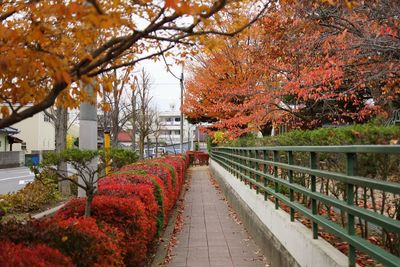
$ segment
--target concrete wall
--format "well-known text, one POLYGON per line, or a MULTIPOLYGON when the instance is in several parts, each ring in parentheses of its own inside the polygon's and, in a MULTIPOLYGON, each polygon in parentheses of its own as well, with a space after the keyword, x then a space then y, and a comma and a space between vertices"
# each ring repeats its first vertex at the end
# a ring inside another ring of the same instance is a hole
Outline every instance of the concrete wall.
POLYGON ((0 168, 7 168, 23 166, 24 164, 24 153, 20 151, 13 151, 9 152, 0 152, 0 168))
POLYGON ((0 133, 0 152, 10 151, 9 150, 9 145, 7 141, 7 135, 5 134, 0 133))
POLYGON ((214 161, 210 159, 210 167, 221 188, 231 205, 238 214, 244 225, 256 242, 260 247, 272 266, 283 267, 305 266, 310 267, 348 267, 347 257, 321 238, 313 240, 311 231, 299 222, 290 222, 289 214, 281 210, 275 210, 274 204, 269 201, 265 201, 262 194, 258 194, 243 183, 214 161))

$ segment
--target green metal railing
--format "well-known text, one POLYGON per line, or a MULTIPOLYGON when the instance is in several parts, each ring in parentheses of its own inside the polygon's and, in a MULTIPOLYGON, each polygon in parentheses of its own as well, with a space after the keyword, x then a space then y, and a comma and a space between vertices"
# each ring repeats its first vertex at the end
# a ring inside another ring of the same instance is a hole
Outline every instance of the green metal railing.
POLYGON ((356 226, 355 219, 359 218, 378 227, 382 231, 387 231, 400 237, 400 221, 366 208, 355 205, 355 188, 367 188, 373 192, 377 190, 390 194, 393 198, 400 197, 400 183, 386 181, 357 176, 357 157, 364 154, 391 155, 395 157, 396 164, 400 167, 400 145, 368 145, 364 146, 300 146, 254 147, 223 147, 213 148, 211 152, 211 158, 242 181, 246 183, 258 193, 262 192, 268 201, 268 196, 272 196, 277 210, 282 202, 289 207, 290 220, 294 221, 296 211, 312 221, 312 234, 314 239, 318 239, 318 225, 322 228, 348 243, 348 252, 349 266, 356 266, 356 250, 363 252, 386 266, 400 267, 400 258, 356 234, 356 226), (345 155, 345 168, 344 172, 319 169, 320 162, 319 157, 327 154, 335 154, 345 155), (321 179, 329 179, 344 187, 344 195, 343 199, 336 198, 317 191, 316 187, 321 179), (345 214, 345 227, 336 223, 323 215, 319 214, 318 203, 331 207, 345 214), (308 166, 295 165, 295 154, 307 154, 310 161, 308 166), (310 182, 310 187, 295 182, 295 177, 300 174, 306 175, 310 182), (295 194, 300 194, 310 199, 310 206, 295 200, 295 194))

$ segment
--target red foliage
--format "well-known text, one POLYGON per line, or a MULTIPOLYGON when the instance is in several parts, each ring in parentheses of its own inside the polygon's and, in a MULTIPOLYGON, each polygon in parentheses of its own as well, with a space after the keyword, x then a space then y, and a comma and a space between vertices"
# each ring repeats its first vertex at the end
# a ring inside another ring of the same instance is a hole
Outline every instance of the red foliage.
POLYGON ((98 195, 109 195, 121 197, 138 197, 143 203, 149 216, 157 216, 157 229, 159 233, 166 222, 165 220, 165 204, 162 200, 167 200, 167 196, 164 189, 161 179, 155 176, 142 174, 125 172, 126 173, 115 173, 100 180, 98 187, 98 195))
POLYGON ((123 184, 117 182, 99 187, 98 195, 102 195, 113 196, 123 198, 137 198, 143 203, 146 210, 149 214, 147 215, 149 216, 157 214, 159 208, 156 202, 153 191, 153 185, 145 184, 136 184, 138 185, 130 184, 123 184))
POLYGON ((158 165, 154 164, 150 164, 146 163, 152 161, 145 161, 138 164, 135 164, 122 167, 120 171, 141 170, 146 171, 147 175, 148 174, 154 175, 158 177, 162 180, 164 189, 166 194, 166 198, 164 202, 165 210, 167 216, 172 208, 176 200, 175 193, 173 188, 172 175, 169 169, 165 166, 158 165))
MULTIPOLYGON (((145 258, 147 251, 147 247, 154 238, 156 233, 156 221, 153 215, 151 218, 147 214, 143 204, 138 198, 126 198, 98 195, 94 197, 92 207, 92 216, 101 222, 104 222, 118 228, 124 235, 122 246, 127 248, 127 254, 125 258, 126 265, 131 266, 140 263, 145 258)), ((56 215, 57 218, 65 218, 84 215, 85 205, 86 199, 73 199, 66 204, 56 215)))
POLYGON ((50 219, 29 221, 25 224, 9 223, 0 226, 0 234, 6 241, 2 242, 6 248, 16 253, 0 253, 0 260, 11 264, 3 266, 73 266, 71 261, 80 266, 137 266, 144 262, 148 250, 155 238, 157 233, 167 220, 167 215, 174 205, 179 195, 188 163, 188 157, 184 158, 179 156, 142 162, 138 164, 123 167, 119 172, 100 179, 98 191, 93 200, 92 207, 92 218, 83 218, 86 202, 84 198, 71 200, 50 219), (31 248, 24 248, 25 244, 39 248, 43 255, 39 257, 35 254, 31 254, 27 257, 19 256, 31 248), (52 248, 43 249, 41 243, 45 243, 52 248), (59 255, 56 261, 52 261, 51 255, 59 255), (20 262, 16 261, 18 257, 23 258, 20 262), (70 257, 70 260, 61 253, 70 257), (12 242, 20 244, 15 246, 12 242))
POLYGON ((30 221, 26 224, 19 224, 11 223, 3 225, 0 230, 1 236, 15 243, 37 244, 44 243, 51 247, 59 250, 65 255, 70 256, 73 262, 80 266, 123 266, 123 253, 117 245, 122 236, 120 232, 106 225, 98 226, 94 218, 70 218, 66 220, 60 220, 56 218, 30 221))
POLYGON ((20 244, 15 244, 9 241, 5 241, 1 243, 0 256, 0 266, 3 267, 29 266, 32 267, 70 267, 75 266, 71 261, 71 259, 55 249, 51 248, 46 245, 42 244, 35 245, 30 247, 20 244))

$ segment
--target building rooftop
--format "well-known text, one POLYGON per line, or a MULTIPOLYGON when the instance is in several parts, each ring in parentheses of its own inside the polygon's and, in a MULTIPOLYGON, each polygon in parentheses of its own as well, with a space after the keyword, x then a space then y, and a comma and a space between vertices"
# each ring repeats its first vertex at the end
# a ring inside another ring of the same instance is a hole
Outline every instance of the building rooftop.
POLYGON ((19 132, 19 130, 13 127, 4 127, 6 128, 1 128, 0 131, 0 133, 4 133, 12 135, 14 134, 18 134, 19 132))
POLYGON ((131 142, 132 140, 131 135, 129 133, 125 132, 121 132, 119 133, 118 134, 118 138, 117 136, 118 142, 131 142))

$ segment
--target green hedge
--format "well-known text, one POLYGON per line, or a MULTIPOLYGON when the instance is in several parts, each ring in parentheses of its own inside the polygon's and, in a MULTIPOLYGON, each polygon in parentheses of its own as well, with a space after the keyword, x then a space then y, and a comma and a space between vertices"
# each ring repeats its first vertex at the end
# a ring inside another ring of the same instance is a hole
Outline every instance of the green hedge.
POLYGON ((337 128, 322 128, 314 130, 294 130, 282 135, 259 138, 249 135, 233 141, 223 143, 220 145, 227 146, 294 146, 311 145, 309 146, 324 145, 345 145, 380 144, 389 144, 393 140, 398 141, 400 138, 400 127, 397 126, 385 127, 377 125, 370 123, 372 124, 355 125, 337 128))
MULTIPOLYGON (((333 128, 322 128, 314 130, 294 130, 281 135, 258 138, 252 135, 246 136, 233 141, 221 143, 220 146, 248 147, 267 146, 307 146, 330 145, 355 145, 378 144, 400 144, 400 126, 395 126, 385 127, 372 122, 367 124, 359 124, 345 127, 333 128)), ((358 175, 387 181, 400 182, 400 167, 398 163, 398 155, 385 155, 365 153, 358 155, 357 161, 358 171, 358 175)), ((320 168, 334 171, 345 172, 345 154, 323 153, 319 153, 320 168)), ((308 153, 294 152, 295 164, 309 166, 309 157, 308 153)), ((281 154, 281 161, 286 161, 286 156, 281 154)))

